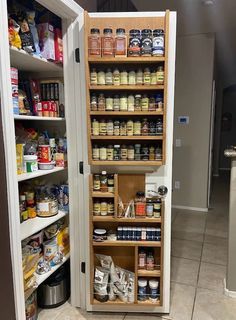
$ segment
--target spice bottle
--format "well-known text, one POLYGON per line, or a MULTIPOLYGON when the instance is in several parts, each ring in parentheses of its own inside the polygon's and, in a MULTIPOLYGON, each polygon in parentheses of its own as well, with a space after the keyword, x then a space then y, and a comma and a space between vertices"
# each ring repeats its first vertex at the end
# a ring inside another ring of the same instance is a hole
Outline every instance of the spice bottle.
POLYGON ((106 136, 107 134, 107 125, 106 120, 102 119, 101 121, 100 119, 99 126, 99 135, 102 136, 106 136))
POLYGON ((138 85, 142 85, 143 83, 143 73, 142 69, 138 69, 137 73, 136 74, 136 84, 138 85))
POLYGON ((114 150, 113 145, 108 145, 107 148, 107 160, 109 161, 113 161, 114 159, 114 150))
POLYGON ((163 133, 163 125, 162 118, 158 118, 156 124, 156 134, 158 135, 162 135, 163 133))
POLYGON ((103 199, 102 201, 101 199, 101 216, 107 216, 108 212, 108 205, 107 201, 103 199))
POLYGON ((125 34, 125 29, 121 28, 117 28, 119 29, 116 29, 115 46, 115 56, 117 57, 122 56, 126 56, 127 54, 127 38, 125 34))
POLYGON ((107 148, 104 146, 100 146, 99 151, 99 156, 100 160, 105 161, 103 160, 107 160, 107 148))
POLYGON ((146 216, 146 205, 145 196, 144 192, 140 191, 139 190, 136 194, 135 201, 135 215, 138 216, 146 216))
POLYGON ((128 153, 127 146, 125 145, 121 145, 121 160, 126 161, 127 161, 128 153))
POLYGON ((98 174, 94 174, 93 179, 93 190, 96 191, 100 191, 100 175, 98 174))
POLYGON ((111 69, 107 69, 105 76, 105 84, 108 85, 112 85, 113 83, 113 75, 111 69))
POLYGON ((157 79, 156 72, 153 70, 151 73, 151 83, 150 84, 152 85, 156 85, 157 83, 157 79))
POLYGON ((121 71, 120 76, 120 84, 123 85, 127 85, 128 83, 128 74, 126 70, 122 70, 124 71, 121 71))
POLYGON ((150 85, 151 83, 151 73, 149 68, 145 68, 144 71, 144 77, 143 79, 144 85, 150 85))
POLYGON ((134 124, 134 135, 137 136, 141 135, 141 123, 138 119, 138 121, 135 121, 134 124))
POLYGON ((164 84, 164 70, 163 66, 158 66, 156 73, 157 83, 158 84, 164 84))
POLYGON ((114 39, 112 33, 112 29, 110 28, 106 28, 103 30, 102 43, 102 56, 113 56, 114 54, 114 39))
POLYGON ((98 103, 96 94, 92 94, 91 97, 90 105, 91 111, 97 111, 98 109, 98 103))
POLYGON ((149 135, 154 136, 156 135, 156 123, 154 121, 150 121, 149 124, 149 135))
POLYGON ((142 120, 141 129, 141 134, 142 136, 146 136, 149 135, 149 124, 147 118, 145 118, 142 120))
POLYGON ((149 161, 154 161, 155 159, 155 150, 154 146, 150 146, 149 149, 149 161))
POLYGON ((28 212, 26 208, 26 196, 24 195, 20 195, 20 218, 21 222, 26 221, 28 218, 28 212))
POLYGON ((136 74, 134 70, 131 70, 128 75, 128 85, 136 85, 136 74))
POLYGON ((120 136, 126 136, 127 134, 127 126, 125 121, 122 121, 120 124, 120 136))
POLYGON ((164 54, 164 30, 162 29, 156 29, 154 30, 153 31, 153 38, 152 55, 155 56, 163 56, 164 54))
POLYGON ((134 134, 134 125, 133 120, 128 120, 127 123, 127 136, 133 136, 134 134))
POLYGON ((147 299, 147 280, 145 279, 139 278, 138 283, 138 300, 141 301, 146 301, 147 299))
POLYGON ((99 160, 100 156, 100 151, 98 145, 93 145, 92 150, 92 156, 93 160, 99 160))
POLYGON ((158 146, 155 150, 155 160, 158 161, 162 160, 162 149, 159 147, 158 146))
POLYGON ((156 110, 162 111, 163 109, 163 94, 161 93, 157 93, 155 96, 155 100, 156 110))
POLYGON ((114 145, 114 160, 119 161, 120 159, 120 145, 114 145))
POLYGON ((122 94, 120 98, 120 111, 127 111, 128 105, 128 101, 127 96, 126 94, 122 94))
POLYGON ((144 56, 151 56, 152 52, 152 30, 150 29, 143 29, 142 32, 142 36, 141 51, 141 55, 144 56))
POLYGON ((154 261, 154 256, 153 251, 149 251, 147 255, 147 263, 146 267, 147 265, 147 270, 150 271, 154 271, 155 264, 154 261))
POLYGON ((93 119, 92 124, 92 135, 95 136, 99 136, 100 130, 100 126, 99 122, 95 119, 93 119))
POLYGON ((141 159, 141 144, 136 144, 134 145, 135 149, 134 160, 136 161, 140 161, 141 159))
POLYGON ((102 171, 101 175, 100 176, 100 186, 101 192, 108 192, 108 182, 107 173, 106 171, 102 171))
POLYGON ((105 103, 106 107, 106 111, 113 111, 113 98, 109 96, 107 98, 106 96, 105 103))
POLYGON ((131 56, 139 56, 140 54, 141 39, 140 38, 140 30, 135 29, 131 29, 129 33, 129 42, 128 55, 131 56))
POLYGON ((134 107, 135 99, 133 94, 132 94, 128 96, 128 111, 134 112, 132 111, 134 111, 134 107))
POLYGON ((155 101, 155 97, 154 96, 150 96, 149 100, 149 104, 148 109, 150 111, 155 111, 156 110, 155 101))
POLYGON ((108 215, 113 216, 114 214, 114 202, 111 200, 109 200, 107 204, 107 213, 108 215))
POLYGON ((99 94, 98 101, 98 111, 105 111, 105 99, 104 94, 99 94))
POLYGON ((141 105, 142 111, 148 111, 149 103, 149 99, 147 95, 145 94, 144 94, 141 99, 141 105))
POLYGON ((114 123, 114 136, 119 136, 120 134, 120 121, 119 120, 115 120, 114 123))
POLYGON ((119 111, 120 109, 120 100, 119 95, 115 95, 113 99, 113 110, 115 111, 119 111))
POLYGON ((114 174, 109 174, 108 177, 108 192, 113 193, 114 193, 114 174))
POLYGON ((154 218, 159 218, 161 215, 161 198, 160 200, 159 198, 155 200, 154 203, 154 211, 153 215, 154 213, 154 218))
POLYGON ((138 269, 141 270, 146 269, 146 252, 143 250, 142 249, 139 253, 138 258, 138 269))
POLYGON ((100 200, 96 199, 95 201, 94 199, 93 208, 93 215, 96 216, 100 216, 101 214, 101 205, 100 200))
POLYGON ((141 103, 141 95, 140 94, 136 94, 135 97, 135 103, 134 110, 137 111, 141 111, 142 110, 141 103))
POLYGON ((129 162, 130 161, 134 161, 134 146, 133 145, 129 145, 128 147, 128 151, 127 149, 128 153, 127 154, 129 162))
POLYGON ((95 68, 92 68, 91 72, 90 73, 90 84, 93 85, 97 85, 98 83, 98 75, 95 68))
POLYGON ((118 68, 114 69, 113 74, 113 83, 115 86, 119 86, 121 81, 120 80, 120 73, 118 69, 116 69, 118 68))
POLYGON ((101 43, 100 34, 100 30, 96 28, 92 28, 90 31, 90 36, 88 38, 88 52, 89 56, 101 56, 101 43))
POLYGON ((105 72, 103 71, 99 71, 97 74, 97 84, 100 85, 105 85, 105 72))
POLYGON ((145 145, 143 145, 141 149, 141 160, 145 161, 149 160, 149 148, 145 145))
POLYGON ((109 136, 113 136, 114 134, 114 127, 113 120, 108 120, 107 123, 107 135, 109 136))
POLYGON ((147 217, 151 218, 152 216, 153 218, 153 203, 152 199, 148 199, 146 202, 146 209, 147 217))

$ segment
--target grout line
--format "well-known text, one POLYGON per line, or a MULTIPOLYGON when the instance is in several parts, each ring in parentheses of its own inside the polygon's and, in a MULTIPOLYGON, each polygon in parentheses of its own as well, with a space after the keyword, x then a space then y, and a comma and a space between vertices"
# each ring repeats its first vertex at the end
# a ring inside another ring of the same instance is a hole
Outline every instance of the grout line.
POLYGON ((192 261, 199 262, 200 262, 200 257, 199 260, 185 257, 177 256, 172 254, 171 256, 175 258, 179 258, 192 261))

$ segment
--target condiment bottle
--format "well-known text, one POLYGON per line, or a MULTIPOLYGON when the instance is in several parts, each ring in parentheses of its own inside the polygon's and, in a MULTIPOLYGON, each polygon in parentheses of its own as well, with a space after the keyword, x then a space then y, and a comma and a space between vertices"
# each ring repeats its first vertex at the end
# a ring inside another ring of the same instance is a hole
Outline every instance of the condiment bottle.
POLYGON ((131 56, 139 56, 140 54, 141 39, 140 38, 140 30, 134 29, 133 29, 129 31, 129 42, 128 55, 131 56))
POLYGON ((144 85, 150 85, 151 83, 151 73, 149 68, 145 68, 144 71, 144 78, 143 82, 144 80, 144 85))
POLYGON ((90 105, 91 109, 91 111, 97 111, 98 109, 98 103, 96 94, 92 94, 91 97, 90 105))
POLYGON ((124 71, 121 71, 120 76, 120 84, 123 85, 127 85, 128 83, 128 74, 126 70, 122 70, 124 71))
POLYGON ((137 73, 136 74, 136 84, 138 85, 142 85, 143 83, 143 73, 142 69, 138 69, 137 73))
POLYGON ((154 30, 153 31, 153 37, 152 54, 154 56, 163 56, 164 54, 164 30, 162 29, 156 29, 154 30))
POLYGON ((103 30, 102 43, 102 56, 113 56, 114 54, 114 39, 112 33, 112 29, 110 28, 106 28, 103 30))
POLYGON ((114 127, 113 120, 108 120, 107 123, 107 135, 109 136, 113 136, 114 134, 114 127))
POLYGON ((107 134, 107 125, 106 120, 102 119, 101 121, 100 119, 99 126, 99 135, 102 136, 106 136, 107 134))
POLYGON ((140 191, 136 193, 135 202, 135 215, 138 216, 146 216, 146 205, 145 196, 144 192, 140 191))
POLYGON ((109 96, 107 98, 106 96, 105 103, 106 107, 106 111, 113 111, 113 98, 109 96))
POLYGON ((100 130, 100 126, 99 121, 98 121, 95 119, 93 119, 92 124, 92 135, 95 136, 99 136, 100 130))
POLYGON ((147 280, 145 279, 139 278, 138 283, 138 300, 141 301, 146 301, 147 299, 147 280))
POLYGON ((114 159, 114 150, 113 145, 108 145, 107 148, 107 160, 109 161, 113 161, 114 159))
POLYGON ((133 136, 134 134, 134 124, 133 120, 128 120, 127 123, 127 136, 133 136))
POLYGON ((164 70, 163 66, 158 66, 156 73, 157 83, 158 84, 164 84, 164 70))
POLYGON ((96 191, 100 191, 100 175, 98 174, 94 174, 93 177, 93 190, 96 191))
POLYGON ((98 83, 98 75, 95 68, 92 68, 91 72, 90 73, 90 84, 93 85, 97 85, 98 83))
POLYGON ((100 85, 105 85, 105 72, 103 71, 99 71, 97 74, 97 84, 100 85))
POLYGON ((128 85, 136 85, 136 74, 134 70, 131 70, 128 75, 128 85))
POLYGON ((113 85, 113 75, 111 69, 107 69, 105 76, 105 84, 108 85, 113 85))
POLYGON ((113 99, 113 110, 115 111, 119 111, 120 109, 120 99, 119 95, 115 95, 113 99))
POLYGON ((128 161, 134 161, 134 146, 133 145, 129 145, 128 147, 128 151, 127 155, 128 157, 128 161))
POLYGON ((104 94, 100 93, 102 94, 99 94, 98 101, 98 111, 105 111, 105 99, 104 94))
POLYGON ((126 56, 127 54, 127 38, 125 34, 125 29, 121 28, 117 28, 119 29, 116 29, 115 46, 115 56, 117 57, 122 56, 126 56))
POLYGON ((93 160, 99 160, 100 155, 100 151, 98 145, 93 145, 92 150, 92 156, 93 160))
POLYGON ((104 146, 100 146, 99 151, 99 159, 103 161, 106 160, 107 160, 107 148, 104 146))
POLYGON ((121 81, 119 80, 121 80, 120 77, 120 73, 118 69, 116 69, 118 68, 114 69, 113 74, 113 83, 115 86, 119 86, 121 81))
POLYGON ((100 188, 101 192, 108 192, 108 184, 107 173, 106 171, 102 171, 101 175, 100 176, 100 188))
POLYGON ((134 111, 134 107, 135 99, 133 94, 132 94, 128 96, 128 111, 134 112, 132 111, 134 111))
POLYGON ((150 29, 143 29, 142 32, 142 38, 141 51, 141 55, 144 56, 151 56, 152 52, 152 30, 150 29))
POLYGON ((128 153, 127 146, 125 145, 121 145, 121 160, 126 161, 127 161, 128 153))
POLYGON ((100 34, 100 30, 96 28, 92 28, 90 31, 90 36, 88 38, 88 52, 89 56, 101 56, 101 43, 100 34))
POLYGON ((149 124, 147 118, 144 118, 142 121, 141 128, 141 132, 142 136, 147 136, 149 133, 149 124))

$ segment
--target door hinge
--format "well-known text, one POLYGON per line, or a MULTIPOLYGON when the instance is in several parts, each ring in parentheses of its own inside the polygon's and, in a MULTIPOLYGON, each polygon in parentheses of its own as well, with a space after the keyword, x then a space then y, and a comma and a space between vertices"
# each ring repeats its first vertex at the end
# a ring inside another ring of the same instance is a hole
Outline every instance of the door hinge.
POLYGON ((75 50, 75 61, 78 63, 80 63, 80 50, 81 49, 77 48, 75 50))
POLYGON ((86 265, 85 262, 81 262, 81 272, 84 273, 85 273, 86 269, 86 265))
POLYGON ((80 161, 79 164, 79 170, 80 174, 84 174, 84 165, 83 161, 80 161))

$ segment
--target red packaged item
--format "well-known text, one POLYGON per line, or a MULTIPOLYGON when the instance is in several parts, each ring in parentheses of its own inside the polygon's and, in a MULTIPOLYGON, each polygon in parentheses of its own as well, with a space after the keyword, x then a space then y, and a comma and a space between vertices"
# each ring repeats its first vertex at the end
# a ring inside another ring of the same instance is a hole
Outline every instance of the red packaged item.
POLYGON ((55 53, 55 62, 58 63, 63 63, 63 48, 62 33, 61 29, 57 28, 54 31, 54 37, 55 53))
POLYGON ((51 162, 51 156, 50 145, 39 145, 38 148, 38 162, 46 163, 51 162))
POLYGON ((54 117, 54 106, 53 101, 50 101, 49 104, 49 117, 54 117))
POLYGON ((42 112, 44 117, 49 117, 50 103, 49 101, 42 101, 42 112))

